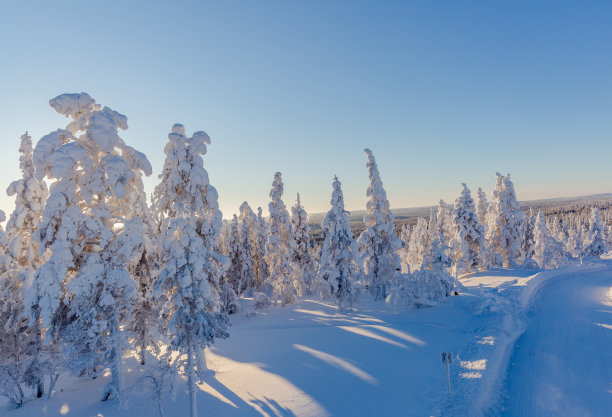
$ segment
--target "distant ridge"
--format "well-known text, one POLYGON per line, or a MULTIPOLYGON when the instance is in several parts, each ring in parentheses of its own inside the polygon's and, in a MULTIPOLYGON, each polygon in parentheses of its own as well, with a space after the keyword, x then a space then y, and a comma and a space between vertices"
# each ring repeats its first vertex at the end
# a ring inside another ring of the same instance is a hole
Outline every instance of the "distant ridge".
MULTIPOLYGON (((570 204, 575 202, 593 200, 605 200, 612 199, 612 193, 593 194, 593 195, 570 197, 560 197, 531 200, 520 201, 521 207, 531 207, 535 208, 542 207, 554 204, 570 204)), ((396 208, 391 210, 397 220, 406 220, 421 217, 427 217, 431 209, 436 209, 437 205, 431 206, 405 208, 396 208)), ((314 213, 308 215, 308 223, 312 225, 320 225, 323 220, 326 213, 314 213)), ((358 210, 350 211, 350 222, 361 222, 366 212, 365 210, 358 210)))

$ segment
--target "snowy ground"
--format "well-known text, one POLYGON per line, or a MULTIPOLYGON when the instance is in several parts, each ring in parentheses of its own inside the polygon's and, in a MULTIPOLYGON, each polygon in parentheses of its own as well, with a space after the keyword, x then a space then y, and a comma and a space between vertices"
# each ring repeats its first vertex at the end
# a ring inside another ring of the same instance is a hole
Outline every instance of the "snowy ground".
MULTIPOLYGON (((605 415, 612 407, 612 376, 610 347, 612 340, 612 261, 602 261, 579 267, 540 272, 527 270, 495 270, 464 279, 465 292, 444 305, 430 308, 395 311, 387 306, 364 301, 351 313, 339 314, 333 306, 314 300, 303 300, 290 306, 269 308, 251 318, 241 315, 234 317, 230 338, 219 342, 207 352, 209 372, 198 396, 198 408, 201 416, 361 416, 376 415, 380 416, 539 415, 605 415), (459 358, 451 365, 452 393, 447 395, 445 369, 439 357, 442 351, 454 352, 459 358)), ((0 408, 0 415, 9 417, 36 416, 156 416, 156 407, 144 393, 135 393, 127 410, 114 403, 100 403, 97 398, 106 378, 91 381, 64 376, 58 383, 58 391, 53 399, 32 401, 19 410, 7 411, 0 408)), ((166 416, 187 415, 186 395, 180 384, 175 400, 165 400, 166 416)), ((127 384, 143 371, 134 359, 127 358, 127 384)))

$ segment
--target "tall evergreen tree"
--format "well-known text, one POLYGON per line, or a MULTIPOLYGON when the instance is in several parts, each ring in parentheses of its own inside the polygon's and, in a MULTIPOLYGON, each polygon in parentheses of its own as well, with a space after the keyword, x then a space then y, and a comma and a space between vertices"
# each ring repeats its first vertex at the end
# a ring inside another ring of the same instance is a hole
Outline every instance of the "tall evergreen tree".
POLYGON ((516 261, 519 254, 520 237, 521 237, 520 231, 523 215, 516 197, 513 184, 510 179, 510 175, 503 176, 496 172, 496 187, 493 193, 493 200, 490 205, 487 217, 487 239, 489 242, 492 261, 494 265, 508 267, 516 265, 516 261), (501 265, 499 265, 498 260, 501 260, 501 265))
POLYGON ((486 259, 487 258, 484 226, 480 224, 470 191, 465 184, 461 184, 463 188, 461 194, 456 200, 455 207, 452 213, 455 234, 450 244, 452 252, 452 257, 455 270, 457 275, 486 269, 488 267, 486 259))
POLYGON ((249 225, 246 221, 240 223, 240 232, 239 236, 240 240, 238 255, 239 255, 239 282, 237 295, 239 298, 246 289, 253 288, 255 280, 254 262, 254 258, 253 254, 254 250, 252 243, 249 225))
POLYGON ((479 221, 486 229, 487 221, 487 216, 489 209, 489 203, 486 196, 485 192, 479 187, 477 193, 476 213, 478 217, 479 221))
POLYGON ((284 305, 294 302, 296 294, 296 288, 292 278, 292 269, 290 260, 289 243, 292 232, 291 225, 286 207, 282 200, 283 188, 281 173, 277 172, 274 179, 270 195, 272 201, 269 204, 270 219, 269 222, 269 233, 267 247, 267 262, 269 269, 268 281, 272 296, 284 305))
POLYGON ((559 267, 563 261, 567 256, 565 250, 565 245, 553 237, 547 227, 544 215, 541 209, 539 210, 534 227, 534 238, 535 242, 533 259, 536 261, 540 268, 559 267))
POLYGON ((589 226, 586 238, 585 255, 591 257, 599 257, 608 251, 608 246, 603 235, 603 228, 599 211, 596 206, 591 209, 591 215, 589 221, 589 226))
POLYGON ((416 224, 413 229, 410 239, 410 243, 406 257, 406 263, 403 269, 405 273, 422 269, 425 256, 428 251, 428 246, 429 238, 427 221, 423 218, 419 217, 416 224))
POLYGON ((298 192, 296 205, 292 207, 291 223, 293 232, 290 240, 291 256, 291 260, 294 269, 293 273, 296 281, 299 282, 303 293, 309 293, 313 283, 314 273, 314 267, 309 248, 310 246, 310 233, 307 221, 307 214, 301 203, 299 194, 298 192))
POLYGON ((260 255, 258 248, 257 227, 257 217, 246 201, 241 204, 239 211, 240 211, 239 219, 241 224, 241 233, 240 233, 243 251, 241 253, 243 260, 243 266, 241 272, 243 276, 243 280, 245 289, 251 291, 256 288, 259 280, 259 272, 258 268, 260 255))
POLYGON ((521 225, 521 236, 520 253, 522 257, 524 264, 529 262, 533 257, 535 253, 534 251, 535 243, 535 236, 534 234, 536 218, 531 208, 529 215, 526 215, 521 225))
POLYGON ((375 299, 380 300, 386 298, 388 285, 400 272, 401 262, 397 252, 402 246, 401 242, 394 233, 394 218, 382 183, 374 156, 369 149, 365 149, 370 183, 367 190, 368 201, 367 206, 367 212, 364 218, 366 228, 359 237, 358 244, 364 258, 364 270, 370 283, 370 289, 375 299))
POLYGON ((123 389, 122 355, 126 346, 123 325, 130 316, 134 294, 134 282, 127 270, 130 260, 136 255, 143 242, 142 220, 131 216, 132 193, 141 193, 141 183, 135 180, 143 172, 149 176, 152 168, 145 156, 127 145, 118 135, 118 129, 127 129, 127 118, 111 109, 98 105, 87 93, 60 95, 50 101, 50 105, 59 113, 72 119, 65 130, 58 130, 47 135, 38 142, 33 156, 36 167, 36 177, 40 182, 45 176, 53 183, 35 237, 41 255, 48 248, 51 256, 37 271, 34 278, 35 294, 32 304, 41 315, 43 327, 47 329, 47 335, 61 342, 67 366, 75 371, 92 370, 109 367, 112 381, 104 388, 103 399, 119 397, 123 389))
POLYGON ((24 309, 29 298, 24 296, 32 282, 36 270, 45 260, 45 254, 38 254, 38 245, 32 237, 41 219, 48 192, 45 182, 36 180, 31 137, 26 132, 21 138, 20 149, 20 166, 22 178, 11 183, 7 190, 7 196, 15 196, 15 208, 7 224, 8 250, 4 253, 3 272, 0 276, 0 288, 4 295, 0 300, 0 310, 4 314, 0 321, 0 340, 12 340, 15 348, 8 352, 4 349, 0 349, 5 359, 20 358, 19 372, 12 373, 24 382, 35 389, 37 397, 43 396, 44 390, 43 382, 46 372, 52 365, 43 359, 42 332, 40 320, 26 320, 31 311, 24 309))
POLYGON ((222 225, 222 216, 218 206, 217 190, 210 184, 202 159, 210 142, 208 135, 200 131, 187 138, 183 125, 175 124, 168 136, 169 141, 165 148, 166 157, 162 173, 153 195, 153 205, 157 212, 160 223, 161 240, 159 249, 163 266, 155 287, 155 296, 165 295, 166 300, 162 312, 172 347, 179 353, 182 367, 187 377, 191 417, 197 417, 196 388, 196 368, 202 369, 204 348, 213 343, 215 339, 227 337, 228 318, 222 311, 219 296, 219 281, 229 265, 227 258, 217 252, 218 240, 222 225))
POLYGON ((256 262, 255 266, 256 276, 256 282, 255 287, 261 291, 268 280, 269 273, 269 269, 267 261, 267 245, 269 233, 269 229, 267 223, 262 214, 262 208, 258 207, 257 216, 255 220, 255 228, 257 245, 256 246, 256 262))
POLYGON ((319 266, 318 276, 329 283, 331 293, 340 309, 343 310, 352 305, 354 298, 353 287, 352 283, 360 278, 362 273, 360 263, 360 256, 358 248, 351 231, 348 212, 344 208, 343 195, 340 182, 336 176, 333 183, 333 191, 331 201, 332 208, 327 213, 322 224, 324 237, 319 266))

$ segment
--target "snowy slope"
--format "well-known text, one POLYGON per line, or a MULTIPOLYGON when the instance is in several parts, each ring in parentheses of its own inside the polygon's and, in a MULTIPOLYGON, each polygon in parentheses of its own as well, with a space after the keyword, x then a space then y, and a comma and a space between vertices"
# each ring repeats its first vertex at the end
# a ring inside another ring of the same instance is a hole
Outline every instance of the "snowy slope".
MULTIPOLYGON (((207 351, 208 375, 198 394, 198 406, 201 416, 427 416, 498 415, 504 408, 508 415, 529 415, 535 402, 526 400, 525 406, 511 399, 522 389, 534 389, 534 367, 517 366, 530 349, 538 349, 549 339, 560 347, 588 345, 582 371, 575 374, 575 380, 560 385, 561 391, 574 389, 574 383, 583 384, 582 390, 593 389, 586 379, 598 362, 590 361, 602 348, 599 343, 610 343, 609 313, 612 309, 609 290, 612 286, 612 262, 602 261, 576 268, 541 272, 534 270, 494 270, 464 279, 465 292, 448 303, 431 308, 396 311, 381 303, 361 300, 354 312, 339 314, 335 307, 315 300, 305 300, 283 307, 268 308, 254 317, 232 316, 231 336, 207 351), (566 312, 570 317, 582 312, 574 321, 562 317, 566 323, 576 323, 577 328, 568 333, 562 328, 553 329, 551 317, 559 317, 559 305, 571 304, 571 299, 556 303, 564 294, 572 294, 573 306, 566 312), (447 394, 445 369, 439 358, 442 351, 452 352, 459 357, 451 367, 452 394, 447 394), (520 413, 501 401, 504 390, 509 393, 511 406, 522 407, 520 413), (526 313, 543 317, 542 325, 533 323, 526 313), (509 383, 504 384, 507 364, 512 360, 509 383), (550 299, 540 295, 550 291, 555 292, 550 299), (521 341, 530 339, 529 346, 521 341)), ((52 399, 32 401, 19 410, 6 411, 0 408, 0 415, 9 417, 42 416, 158 416, 156 406, 142 390, 132 394, 128 410, 115 403, 100 403, 98 399, 106 378, 87 380, 65 376, 58 382, 58 391, 52 399)), ((179 381, 175 401, 167 397, 164 408, 167 416, 187 415, 188 403, 183 381, 179 381)), ((600 415, 610 405, 608 397, 593 393, 583 404, 577 400, 572 404, 587 408, 591 415, 600 415)), ((132 381, 143 371, 133 357, 126 360, 126 384, 132 381)), ((610 369, 608 364, 591 383, 610 391, 610 369)), ((549 379, 558 380, 560 375, 550 371, 537 371, 549 379)))

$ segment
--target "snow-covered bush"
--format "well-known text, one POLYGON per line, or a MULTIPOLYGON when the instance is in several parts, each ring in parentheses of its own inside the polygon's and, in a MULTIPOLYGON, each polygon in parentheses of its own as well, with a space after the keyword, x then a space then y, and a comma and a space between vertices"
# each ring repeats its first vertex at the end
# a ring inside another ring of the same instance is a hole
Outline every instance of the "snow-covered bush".
POLYGON ((423 269, 399 276, 395 280, 386 299, 387 303, 395 306, 404 305, 425 306, 432 306, 438 303, 446 301, 452 294, 456 286, 454 278, 445 271, 423 269))

